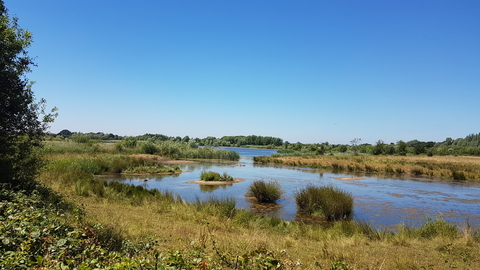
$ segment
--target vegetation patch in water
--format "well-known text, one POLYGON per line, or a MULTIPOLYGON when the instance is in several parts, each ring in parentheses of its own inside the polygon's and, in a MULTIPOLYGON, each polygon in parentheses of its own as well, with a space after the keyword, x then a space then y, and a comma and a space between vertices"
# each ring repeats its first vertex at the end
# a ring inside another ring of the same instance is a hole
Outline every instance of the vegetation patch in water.
POLYGON ((221 175, 218 173, 212 171, 208 171, 208 172, 205 171, 201 173, 200 179, 203 181, 232 181, 234 180, 232 176, 229 175, 225 172, 221 175))
POLYGON ((353 196, 350 194, 337 188, 330 186, 324 187, 308 186, 295 195, 296 204, 299 211, 310 215, 316 212, 321 212, 328 221, 332 221, 350 219, 353 212, 353 196))
POLYGON ((255 197, 259 202, 264 203, 274 203, 281 198, 282 194, 281 187, 277 182, 273 181, 268 181, 268 182, 261 180, 257 180, 252 183, 246 192, 246 196, 255 197))

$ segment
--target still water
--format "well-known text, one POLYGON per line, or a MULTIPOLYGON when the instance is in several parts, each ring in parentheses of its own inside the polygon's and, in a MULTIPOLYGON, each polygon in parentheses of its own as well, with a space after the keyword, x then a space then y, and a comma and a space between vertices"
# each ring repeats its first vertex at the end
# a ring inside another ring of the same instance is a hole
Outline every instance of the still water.
POLYGON ((222 148, 229 150, 237 151, 242 158, 237 162, 204 162, 180 165, 184 173, 176 175, 126 176, 108 176, 107 180, 113 180, 135 185, 140 185, 150 189, 155 189, 172 192, 181 196, 184 201, 193 202, 197 198, 204 199, 211 196, 220 197, 232 197, 236 199, 237 208, 266 213, 287 220, 295 220, 296 210, 294 197, 295 193, 310 184, 321 186, 326 185, 332 185, 350 193, 354 196, 354 218, 365 221, 378 228, 391 226, 402 223, 407 225, 416 226, 423 224, 429 218, 433 219, 439 217, 458 225, 462 225, 469 219, 471 226, 480 227, 480 185, 460 183, 451 181, 439 181, 411 179, 388 179, 371 176, 363 176, 364 180, 352 181, 338 180, 333 177, 351 177, 352 175, 330 173, 320 170, 280 166, 257 165, 253 163, 253 156, 268 156, 276 150, 233 148, 222 148), (253 180, 273 180, 278 182, 282 187, 284 194, 277 207, 262 207, 244 196, 246 191, 253 180), (235 178, 242 178, 243 182, 229 185, 213 186, 203 186, 187 182, 199 180, 202 171, 226 172, 235 178))

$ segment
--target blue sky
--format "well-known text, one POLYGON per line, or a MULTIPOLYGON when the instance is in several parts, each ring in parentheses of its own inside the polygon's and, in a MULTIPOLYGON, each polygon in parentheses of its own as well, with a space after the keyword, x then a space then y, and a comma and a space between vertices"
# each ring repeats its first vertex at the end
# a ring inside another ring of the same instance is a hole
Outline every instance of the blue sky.
POLYGON ((36 82, 34 89, 37 97, 47 99, 48 105, 59 107, 59 117, 51 126, 51 132, 57 133, 61 130, 114 133, 120 135, 139 135, 147 133, 196 137, 235 135, 251 135, 274 136, 292 142, 314 143, 318 142, 347 143, 355 137, 372 144, 380 139, 388 143, 400 140, 443 141, 446 137, 459 138, 480 131, 480 1, 252 1, 94 0, 3 0, 11 15, 17 16, 21 27, 32 32, 34 41, 29 51, 39 65, 27 77, 36 82))

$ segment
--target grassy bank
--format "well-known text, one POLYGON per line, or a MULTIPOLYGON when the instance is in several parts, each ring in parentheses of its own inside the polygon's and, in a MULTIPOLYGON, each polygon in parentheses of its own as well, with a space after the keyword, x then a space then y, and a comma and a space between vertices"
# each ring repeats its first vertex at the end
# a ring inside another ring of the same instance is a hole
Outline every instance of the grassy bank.
POLYGON ((460 156, 435 156, 431 157, 425 156, 364 156, 346 155, 342 156, 322 155, 306 156, 297 157, 293 156, 283 157, 255 157, 255 163, 264 164, 279 164, 283 165, 324 169, 337 172, 372 173, 382 175, 412 176, 419 177, 426 177, 438 179, 444 179, 463 180, 475 182, 480 182, 480 157, 460 156))

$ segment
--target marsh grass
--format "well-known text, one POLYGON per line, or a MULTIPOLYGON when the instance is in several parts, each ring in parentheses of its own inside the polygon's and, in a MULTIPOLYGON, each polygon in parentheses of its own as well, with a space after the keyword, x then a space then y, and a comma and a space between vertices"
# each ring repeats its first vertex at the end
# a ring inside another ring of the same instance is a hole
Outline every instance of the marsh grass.
POLYGON ((264 203, 274 203, 281 198, 282 194, 281 188, 279 184, 275 181, 272 180, 270 181, 257 180, 252 182, 252 183, 247 190, 246 195, 250 197, 255 197, 259 202, 264 203))
POLYGON ((173 167, 161 165, 157 164, 158 165, 146 165, 140 166, 130 167, 123 171, 123 173, 138 174, 149 174, 168 173, 173 173, 181 171, 179 167, 177 166, 173 167))
POLYGON ((135 143, 135 144, 128 147, 125 146, 124 142, 119 142, 115 144, 111 143, 95 143, 91 142, 87 143, 79 143, 68 140, 66 141, 46 141, 45 146, 43 150, 46 155, 69 154, 146 154, 157 155, 174 159, 210 159, 233 160, 238 160, 240 157, 237 152, 207 147, 196 148, 187 143, 173 142, 169 141, 153 142, 148 141, 135 143))
POLYGON ((211 171, 203 171, 200 176, 200 179, 203 181, 232 181, 234 180, 232 176, 229 175, 225 172, 221 175, 218 173, 211 171))
POLYGON ((353 213, 353 196, 350 194, 337 188, 331 186, 321 187, 317 187, 311 185, 295 194, 295 198, 298 210, 303 213, 312 214, 316 212, 320 212, 325 216, 326 220, 330 221, 350 219, 353 213))
POLYGON ((234 217, 236 213, 236 199, 228 197, 226 198, 219 198, 214 196, 210 196, 205 200, 200 200, 197 196, 195 205, 196 205, 198 210, 202 211, 202 210, 213 215, 225 217, 230 218, 234 217))
POLYGON ((254 157, 255 163, 264 164, 282 164, 292 166, 298 166, 331 170, 336 172, 343 171, 383 174, 387 175, 391 174, 433 178, 442 179, 450 179, 480 182, 480 157, 464 156, 435 156, 431 157, 425 156, 351 156, 346 155, 338 156, 310 156, 294 157, 290 156, 284 157, 254 157))

